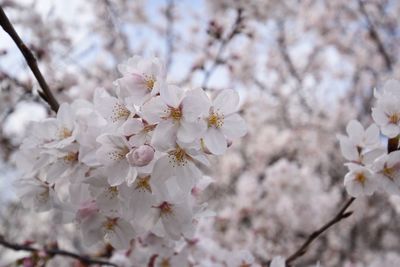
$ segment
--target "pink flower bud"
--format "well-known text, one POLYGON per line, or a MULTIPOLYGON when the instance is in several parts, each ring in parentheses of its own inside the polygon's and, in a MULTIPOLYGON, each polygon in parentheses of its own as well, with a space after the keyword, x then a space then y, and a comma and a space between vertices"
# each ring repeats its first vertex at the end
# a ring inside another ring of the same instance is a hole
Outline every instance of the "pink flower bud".
POLYGON ((88 202, 83 202, 77 212, 76 219, 79 221, 81 221, 88 217, 92 216, 93 215, 98 212, 99 208, 98 210, 97 203, 94 201, 86 201, 88 202))
POLYGON ((34 267, 35 265, 35 263, 32 258, 24 258, 22 264, 23 267, 34 267))
POLYGON ((126 157, 130 165, 140 167, 148 165, 151 162, 154 157, 154 153, 155 151, 151 146, 147 145, 143 145, 131 151, 126 155, 126 157))

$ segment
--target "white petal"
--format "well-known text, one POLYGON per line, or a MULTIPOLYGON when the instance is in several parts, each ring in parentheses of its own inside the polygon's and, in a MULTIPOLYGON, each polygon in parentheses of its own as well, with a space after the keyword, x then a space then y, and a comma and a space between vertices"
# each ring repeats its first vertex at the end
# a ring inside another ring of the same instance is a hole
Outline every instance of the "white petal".
POLYGON ((182 107, 183 115, 186 120, 193 121, 204 115, 208 115, 211 106, 211 102, 210 100, 204 91, 204 90, 200 89, 196 89, 188 92, 186 97, 182 100, 182 107))
POLYGON ((130 223, 120 218, 115 226, 112 231, 109 232, 108 235, 109 240, 112 246, 117 249, 128 249, 130 245, 130 241, 134 238, 134 230, 130 223))
POLYGON ((400 132, 400 127, 398 125, 392 124, 388 124, 384 126, 382 126, 381 131, 382 129, 382 134, 386 135, 387 137, 392 138, 396 137, 400 132))
POLYGON ((165 230, 168 235, 169 236, 173 239, 178 240, 181 236, 181 234, 185 231, 184 227, 191 224, 192 216, 192 214, 189 208, 185 205, 174 205, 172 214, 167 214, 161 217, 162 222, 165 230))
POLYGON ((167 179, 170 178, 173 174, 173 168, 170 162, 170 160, 168 156, 163 156, 155 163, 153 171, 152 178, 151 178, 155 184, 160 184, 158 183, 163 182, 167 179))
POLYGON ((142 121, 138 119, 133 119, 131 118, 127 120, 126 121, 122 126, 122 131, 123 135, 128 136, 139 133, 142 129, 143 131, 143 123, 142 121))
POLYGON ((180 125, 175 123, 170 120, 163 120, 158 124, 153 133, 152 140, 152 146, 156 148, 157 150, 162 151, 166 151, 171 148, 175 146, 176 140, 176 134, 179 126, 180 125))
POLYGON ((179 107, 182 98, 184 93, 183 89, 173 85, 167 85, 169 86, 165 86, 161 87, 160 92, 161 97, 168 106, 176 108, 179 107))
POLYGON ((175 167, 176 175, 179 186, 182 188, 183 192, 190 192, 190 191, 194 186, 199 179, 200 181, 200 179, 202 175, 201 171, 196 167, 194 163, 190 162, 188 162, 184 165, 179 167, 175 167))
POLYGON ((216 97, 213 102, 214 109, 219 113, 221 113, 225 115, 226 116, 238 110, 239 100, 239 96, 237 92, 233 90, 227 89, 226 90, 222 90, 216 97))
POLYGON ((351 140, 347 137, 343 136, 339 136, 340 146, 342 155, 348 160, 351 161, 358 161, 359 159, 359 154, 357 148, 351 140))
POLYGON ((400 82, 394 79, 389 79, 391 80, 386 81, 384 85, 383 89, 385 93, 393 94, 395 96, 399 97, 400 95, 400 82))
POLYGON ((148 123, 153 124, 158 123, 161 119, 161 117, 168 115, 168 108, 166 104, 165 104, 160 96, 156 96, 147 102, 143 105, 141 111, 142 111, 141 115, 148 123))
POLYGON ((365 134, 365 144, 368 146, 373 146, 378 144, 379 142, 379 128, 376 124, 372 124, 366 129, 365 134))
POLYGON ((138 147, 146 143, 147 139, 147 135, 149 135, 144 131, 141 132, 130 137, 128 142, 131 147, 138 147))
POLYGON ((346 130, 351 140, 356 144, 360 143, 362 140, 364 136, 364 129, 360 122, 356 120, 351 120, 347 125, 346 130))
POLYGON ((81 225, 81 233, 83 238, 82 239, 85 245, 89 246, 93 245, 102 240, 103 236, 101 231, 102 217, 99 215, 93 215, 83 221, 81 225))
POLYGON ((224 136, 221 132, 220 130, 213 128, 209 128, 205 134, 203 139, 205 143, 206 146, 210 152, 216 155, 221 155, 226 152, 227 146, 227 142, 224 136))
POLYGON ((388 122, 388 118, 387 116, 381 108, 372 108, 372 116, 375 122, 376 123, 380 126, 386 125, 388 122))
POLYGON ((57 121, 64 127, 70 130, 73 128, 74 124, 73 113, 69 104, 68 103, 64 103, 62 104, 61 104, 57 113, 57 121))
POLYGON ((241 116, 237 114, 233 114, 224 118, 223 124, 221 127, 221 129, 225 136, 230 139, 234 139, 239 138, 243 136, 247 133, 247 127, 245 122, 241 116))
POLYGON ((189 143, 201 137, 205 132, 207 128, 207 123, 203 120, 199 120, 192 122, 191 122, 184 120, 185 121, 181 121, 181 124, 178 130, 177 135, 178 140, 185 143, 189 143))

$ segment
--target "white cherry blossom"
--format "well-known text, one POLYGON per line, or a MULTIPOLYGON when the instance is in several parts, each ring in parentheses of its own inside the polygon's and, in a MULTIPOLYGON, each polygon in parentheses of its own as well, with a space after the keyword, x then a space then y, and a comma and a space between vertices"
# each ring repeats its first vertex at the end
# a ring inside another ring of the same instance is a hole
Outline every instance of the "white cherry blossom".
POLYGON ((384 153, 383 149, 379 148, 380 143, 379 134, 379 129, 376 124, 372 124, 365 130, 361 123, 355 120, 353 120, 348 123, 346 130, 348 136, 341 135, 337 135, 340 142, 340 146, 342 154, 346 159, 352 162, 360 164, 365 165, 371 164, 376 158, 384 153))
POLYGON ((373 164, 372 169, 375 173, 376 179, 381 188, 391 194, 400 194, 400 151, 394 151, 377 159, 373 164))
POLYGON ((123 76, 115 82, 117 86, 117 92, 118 96, 128 101, 138 105, 142 104, 153 96, 155 96, 166 83, 166 78, 165 69, 163 64, 158 58, 149 59, 145 59, 138 56, 134 56, 125 63, 118 66, 119 70, 123 76))
POLYGON ((390 80, 385 83, 382 94, 374 93, 377 98, 377 104, 372 110, 372 116, 374 120, 380 127, 382 133, 390 138, 396 137, 400 132, 400 108, 399 104, 400 98, 400 82, 394 80, 390 80))
POLYGON ((117 135, 105 134, 98 137, 97 140, 101 145, 96 154, 98 161, 104 165, 105 171, 107 175, 109 183, 113 186, 121 184, 125 181, 132 180, 136 179, 137 172, 136 168, 131 166, 127 160, 127 156, 131 149, 125 137, 117 135))
POLYGON ((217 155, 223 154, 226 150, 228 146, 228 140, 239 138, 245 135, 247 131, 245 122, 237 112, 239 107, 239 96, 237 92, 233 90, 221 90, 213 101, 208 103, 207 110, 208 115, 206 118, 207 126, 207 130, 204 135, 203 139, 205 145, 210 152, 217 155))
POLYGON ((369 169, 359 165, 350 163, 347 165, 351 171, 346 174, 344 181, 344 185, 349 195, 355 197, 364 196, 364 195, 368 196, 372 195, 377 188, 377 183, 369 169))
POLYGON ((158 124, 153 133, 153 144, 161 146, 165 143, 170 142, 174 142, 176 138, 182 142, 189 143, 199 138, 206 129, 206 125, 200 118, 204 112, 204 108, 203 93, 201 89, 196 89, 186 92, 179 87, 171 85, 161 90, 161 95, 152 99, 147 103, 143 105, 142 112, 143 118, 150 124, 158 123, 158 124))

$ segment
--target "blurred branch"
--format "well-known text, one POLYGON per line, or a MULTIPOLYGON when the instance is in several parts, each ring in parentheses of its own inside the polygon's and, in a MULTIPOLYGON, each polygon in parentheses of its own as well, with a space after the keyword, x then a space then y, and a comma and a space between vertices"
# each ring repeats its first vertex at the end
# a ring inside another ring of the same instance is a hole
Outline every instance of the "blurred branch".
POLYGON ((296 69, 290 56, 288 52, 284 27, 284 23, 282 22, 278 22, 279 32, 278 41, 277 39, 278 43, 279 50, 290 73, 296 80, 298 84, 302 84, 302 80, 296 69))
POLYGON ((298 250, 297 250, 286 259, 286 265, 288 266, 294 261, 305 254, 307 251, 312 242, 322 235, 324 232, 342 220, 352 215, 353 211, 347 211, 347 210, 354 201, 356 199, 353 197, 351 197, 333 218, 328 222, 320 228, 309 235, 308 237, 300 247, 298 250))
POLYGON ((205 90, 207 90, 207 85, 212 75, 215 71, 218 66, 223 62, 222 56, 226 48, 229 43, 235 36, 241 32, 243 25, 243 10, 238 8, 237 12, 237 16, 231 31, 230 32, 226 37, 221 39, 220 46, 215 57, 211 66, 208 70, 205 71, 205 74, 203 82, 201 87, 205 90))
POLYGON ((174 21, 173 14, 174 4, 174 0, 167 0, 167 6, 165 11, 166 21, 167 19, 166 39, 166 67, 167 71, 169 70, 172 63, 172 59, 174 47, 173 44, 174 39, 173 32, 173 25, 174 21))
POLYGON ((391 71, 393 68, 392 64, 392 60, 384 46, 382 41, 375 26, 369 16, 366 10, 363 0, 358 0, 358 2, 360 10, 364 17, 368 25, 369 33, 370 36, 374 43, 376 44, 378 51, 381 55, 384 60, 387 70, 391 71))
POLYGON ((296 80, 298 85, 297 92, 301 104, 310 114, 312 110, 311 108, 308 104, 303 93, 302 87, 303 81, 293 62, 293 61, 289 54, 286 40, 285 31, 285 26, 283 21, 278 21, 279 34, 278 39, 278 45, 279 51, 288 70, 292 77, 296 80))
MULTIPOLYGON (((104 3, 107 9, 110 16, 109 18, 109 22, 116 32, 119 38, 119 39, 122 43, 124 52, 128 55, 131 54, 129 43, 129 41, 126 35, 124 34, 122 25, 119 19, 121 16, 119 12, 112 2, 108 0, 104 0, 104 3)), ((111 40, 114 42, 117 40, 111 40)))
POLYGON ((58 112, 59 104, 53 95, 37 64, 36 59, 33 54, 28 47, 24 44, 22 40, 17 33, 6 15, 2 7, 0 5, 0 24, 3 28, 10 36, 13 40, 23 55, 28 65, 38 82, 43 91, 39 91, 39 95, 48 103, 53 111, 58 112))
POLYGON ((89 257, 73 253, 65 250, 57 249, 46 249, 48 248, 40 249, 34 248, 29 245, 25 245, 13 243, 6 241, 3 236, 0 235, 0 245, 7 248, 17 251, 40 252, 44 252, 52 257, 54 256, 58 256, 69 257, 80 261, 81 263, 89 265, 95 264, 102 265, 107 265, 111 266, 118 267, 118 265, 110 262, 99 260, 93 259, 89 257))

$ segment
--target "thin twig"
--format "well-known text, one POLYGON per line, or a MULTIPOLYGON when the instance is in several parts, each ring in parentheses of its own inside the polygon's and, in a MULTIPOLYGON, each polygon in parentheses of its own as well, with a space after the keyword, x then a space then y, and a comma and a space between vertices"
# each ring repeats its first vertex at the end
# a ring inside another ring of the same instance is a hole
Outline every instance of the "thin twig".
POLYGON ((300 102, 303 107, 310 113, 312 112, 312 109, 307 102, 307 101, 304 95, 303 85, 303 81, 299 73, 294 64, 292 59, 289 54, 288 49, 286 38, 285 30, 285 26, 284 22, 280 20, 278 23, 279 32, 278 39, 277 39, 279 51, 283 59, 283 61, 292 77, 296 80, 297 84, 297 90, 300 102))
POLYGON ((385 48, 376 28, 375 27, 366 10, 363 0, 358 0, 359 7, 361 12, 365 18, 366 21, 368 25, 369 35, 376 45, 379 53, 380 53, 384 60, 386 67, 389 71, 393 69, 392 63, 392 59, 389 55, 389 54, 385 48))
POLYGON ((23 245, 9 242, 5 240, 3 236, 0 235, 0 245, 7 248, 17 251, 40 252, 44 252, 48 255, 52 257, 54 256, 58 256, 69 257, 80 261, 81 263, 89 265, 95 264, 102 265, 107 265, 117 267, 119 266, 117 264, 105 261, 99 260, 94 259, 87 256, 80 255, 75 253, 64 250, 58 249, 49 249, 45 248, 43 249, 39 249, 32 247, 29 245, 23 245))
POLYGON ((229 43, 237 34, 241 32, 241 28, 243 27, 243 13, 242 9, 238 9, 237 12, 237 16, 231 31, 226 37, 221 40, 220 46, 215 57, 211 66, 208 70, 205 71, 204 79, 202 85, 203 90, 207 90, 207 85, 212 75, 215 71, 218 66, 223 62, 222 56, 225 50, 225 49, 229 43))
POLYGON ((35 77, 43 91, 39 91, 39 95, 48 103, 53 111, 58 112, 59 104, 52 93, 37 64, 36 59, 33 54, 28 47, 24 44, 22 40, 17 33, 6 15, 2 7, 0 5, 0 24, 4 30, 4 31, 8 33, 15 43, 23 55, 28 65, 35 77))
POLYGON ((353 197, 351 197, 333 218, 328 222, 317 230, 310 234, 306 240, 304 242, 299 248, 298 250, 297 250, 286 259, 286 264, 287 266, 298 258, 305 254, 306 253, 308 248, 314 240, 315 240, 319 237, 327 230, 344 219, 350 216, 354 212, 350 211, 346 211, 354 201, 356 199, 353 197))
POLYGON ((165 11, 166 21, 167 19, 166 38, 166 69, 168 72, 172 63, 172 59, 174 50, 173 42, 174 44, 174 32, 173 34, 174 20, 173 14, 174 6, 174 0, 167 0, 167 6, 165 11))

